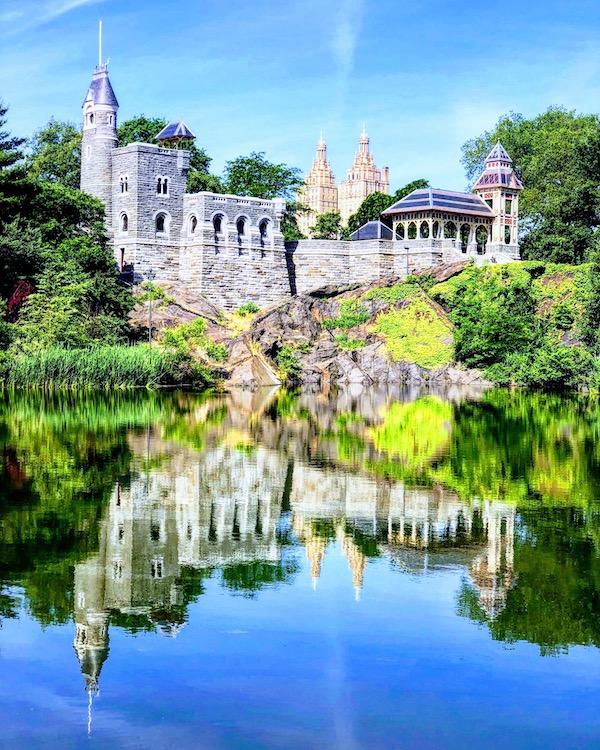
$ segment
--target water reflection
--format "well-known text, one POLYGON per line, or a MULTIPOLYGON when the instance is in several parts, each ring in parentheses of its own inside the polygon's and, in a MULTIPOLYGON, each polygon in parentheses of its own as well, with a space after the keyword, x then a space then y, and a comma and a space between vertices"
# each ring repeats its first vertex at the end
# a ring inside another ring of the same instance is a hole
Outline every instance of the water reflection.
POLYGON ((111 627, 175 637, 186 624, 190 604, 201 597, 210 578, 229 592, 254 598, 260 590, 309 579, 316 589, 328 555, 338 548, 347 562, 347 578, 341 583, 359 599, 369 582, 372 561, 385 561, 400 575, 424 576, 436 570, 461 569, 464 575, 455 600, 458 614, 484 625, 494 639, 537 642, 543 653, 556 653, 573 644, 600 645, 600 590, 598 486, 598 436, 600 409, 591 399, 503 392, 427 394, 374 390, 330 396, 269 391, 202 397, 187 394, 93 397, 13 395, 0 402, 0 444, 3 460, 0 478, 2 590, 0 616, 18 618, 21 609, 14 585, 22 586, 29 613, 44 624, 74 622, 74 647, 88 691, 96 692, 109 649, 111 627))

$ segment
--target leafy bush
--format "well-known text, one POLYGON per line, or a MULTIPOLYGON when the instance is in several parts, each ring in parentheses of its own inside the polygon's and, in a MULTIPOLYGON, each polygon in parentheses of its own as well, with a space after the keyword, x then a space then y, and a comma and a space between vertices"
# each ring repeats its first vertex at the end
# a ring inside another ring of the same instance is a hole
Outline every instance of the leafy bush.
POLYGON ((289 383, 297 381, 301 371, 301 367, 297 353, 308 351, 310 345, 305 345, 295 346, 291 344, 285 344, 278 352, 275 359, 277 364, 282 381, 289 383))
POLYGON ((366 345, 366 341, 361 339, 355 339, 349 338, 348 333, 341 333, 336 336, 335 339, 336 344, 342 349, 352 351, 362 348, 366 345))
POLYGON ((483 269, 469 269, 444 284, 436 285, 432 290, 432 295, 450 307, 450 316, 455 328, 455 358, 470 367, 488 367, 504 360, 512 353, 529 349, 539 335, 539 326, 536 317, 536 300, 531 276, 520 264, 508 266, 494 266, 483 269))
POLYGON ((323 319, 323 326, 330 331, 338 328, 346 329, 350 329, 364 323, 369 320, 369 314, 359 301, 351 298, 342 301, 340 304, 339 314, 337 318, 327 319, 323 319))
POLYGON ((227 347, 223 344, 213 342, 206 334, 207 325, 205 320, 200 317, 194 320, 165 331, 162 340, 163 346, 187 357, 199 354, 218 362, 224 362, 228 356, 227 347))
POLYGON ((411 362, 425 368, 437 368, 450 363, 452 359, 452 327, 449 321, 434 309, 428 301, 420 297, 399 309, 392 309, 382 313, 378 316, 374 326, 374 331, 382 335, 388 350, 393 360, 411 362))
POLYGON ((258 313, 260 309, 257 304, 252 301, 248 301, 242 305, 237 309, 237 314, 243 317, 254 314, 258 313))
POLYGON ((528 353, 516 353, 508 357, 504 363, 496 363, 485 372, 488 378, 500 385, 519 385, 551 389, 562 388, 574 388, 594 385, 594 376, 596 365, 593 355, 583 347, 560 344, 547 344, 528 353))

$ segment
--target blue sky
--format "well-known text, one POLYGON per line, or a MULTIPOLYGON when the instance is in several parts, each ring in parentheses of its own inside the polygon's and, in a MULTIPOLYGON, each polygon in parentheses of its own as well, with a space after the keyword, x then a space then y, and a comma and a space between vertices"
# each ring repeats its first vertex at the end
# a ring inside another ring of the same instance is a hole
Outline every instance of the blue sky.
POLYGON ((598 112, 600 97, 600 4, 598 0, 494 2, 453 2, 441 0, 343 0, 327 3, 322 0, 159 0, 0 0, 0 97, 10 105, 9 125, 13 132, 27 136, 52 116, 79 122, 80 108, 97 56, 97 20, 104 21, 105 55, 110 57, 110 76, 121 106, 120 119, 142 113, 187 121, 214 160, 213 168, 219 173, 227 159, 261 149, 272 159, 308 169, 321 128, 324 132, 337 179, 341 179, 351 162, 362 123, 366 123, 378 166, 389 165, 393 189, 417 177, 427 177, 439 188, 462 189, 466 182, 460 162, 460 144, 493 125, 498 116, 512 110, 531 115, 555 104, 585 112, 598 112))

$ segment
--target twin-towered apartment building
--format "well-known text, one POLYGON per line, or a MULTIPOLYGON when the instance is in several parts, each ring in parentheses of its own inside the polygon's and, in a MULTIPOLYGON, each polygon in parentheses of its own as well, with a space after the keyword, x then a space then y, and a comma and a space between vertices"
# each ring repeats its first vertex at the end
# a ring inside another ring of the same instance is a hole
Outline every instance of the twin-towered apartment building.
POLYGON ((346 224, 350 216, 355 213, 367 196, 375 192, 389 194, 389 167, 378 168, 369 147, 369 137, 364 126, 358 144, 358 150, 351 166, 347 172, 346 179, 337 185, 335 176, 327 157, 327 147, 322 135, 317 145, 315 158, 311 168, 306 177, 303 188, 298 192, 298 202, 307 208, 308 212, 300 214, 298 221, 301 231, 308 236, 318 214, 340 211, 342 223, 346 224))

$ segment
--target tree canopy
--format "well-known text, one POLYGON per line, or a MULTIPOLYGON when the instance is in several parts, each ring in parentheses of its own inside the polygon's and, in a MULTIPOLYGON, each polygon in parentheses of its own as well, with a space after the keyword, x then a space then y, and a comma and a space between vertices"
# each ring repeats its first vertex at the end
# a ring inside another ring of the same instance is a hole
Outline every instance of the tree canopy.
POLYGON ((72 188, 79 188, 80 182, 81 148, 82 135, 80 129, 72 123, 60 121, 51 118, 45 127, 38 129, 28 144, 29 150, 26 162, 30 174, 37 179, 56 182, 72 188))
MULTIPOLYGON (((35 140, 41 147, 33 152, 32 160, 44 156, 33 169, 31 160, 25 161, 20 150, 23 140, 12 136, 6 131, 0 132, 0 289, 0 313, 3 317, 0 333, 0 346, 19 350, 58 343, 68 347, 88 345, 97 342, 112 343, 125 339, 127 327, 127 315, 132 303, 131 293, 119 284, 113 254, 107 240, 104 224, 104 207, 99 200, 65 184, 73 170, 73 161, 58 162, 58 168, 51 174, 51 161, 45 161, 52 149, 68 151, 70 141, 64 134, 70 132, 59 123, 38 132, 35 140)), ((6 108, 1 108, 0 121, 5 124, 6 108)))
POLYGON ((355 213, 351 215, 348 221, 348 231, 352 232, 359 228, 369 221, 379 220, 381 213, 414 190, 429 187, 429 182, 422 178, 413 181, 400 188, 392 195, 375 192, 366 197, 355 213))
POLYGON ((579 263, 585 260, 593 246, 598 235, 597 227, 600 223, 600 121, 599 115, 580 115, 562 108, 551 108, 534 118, 526 118, 521 114, 512 113, 500 118, 495 127, 463 145, 463 162, 468 178, 471 182, 483 168, 485 157, 495 142, 500 140, 512 158, 516 170, 524 185, 520 201, 520 229, 523 258, 572 263, 579 263))
POLYGON ((313 238, 318 239, 332 240, 339 239, 342 233, 342 223, 339 211, 333 211, 317 215, 315 224, 311 229, 311 234, 313 238))
POLYGON ((272 199, 279 197, 292 200, 296 191, 302 184, 300 170, 282 163, 273 163, 267 160, 264 152, 253 152, 248 156, 241 156, 226 163, 223 180, 226 192, 233 194, 251 196, 266 199, 272 199))

